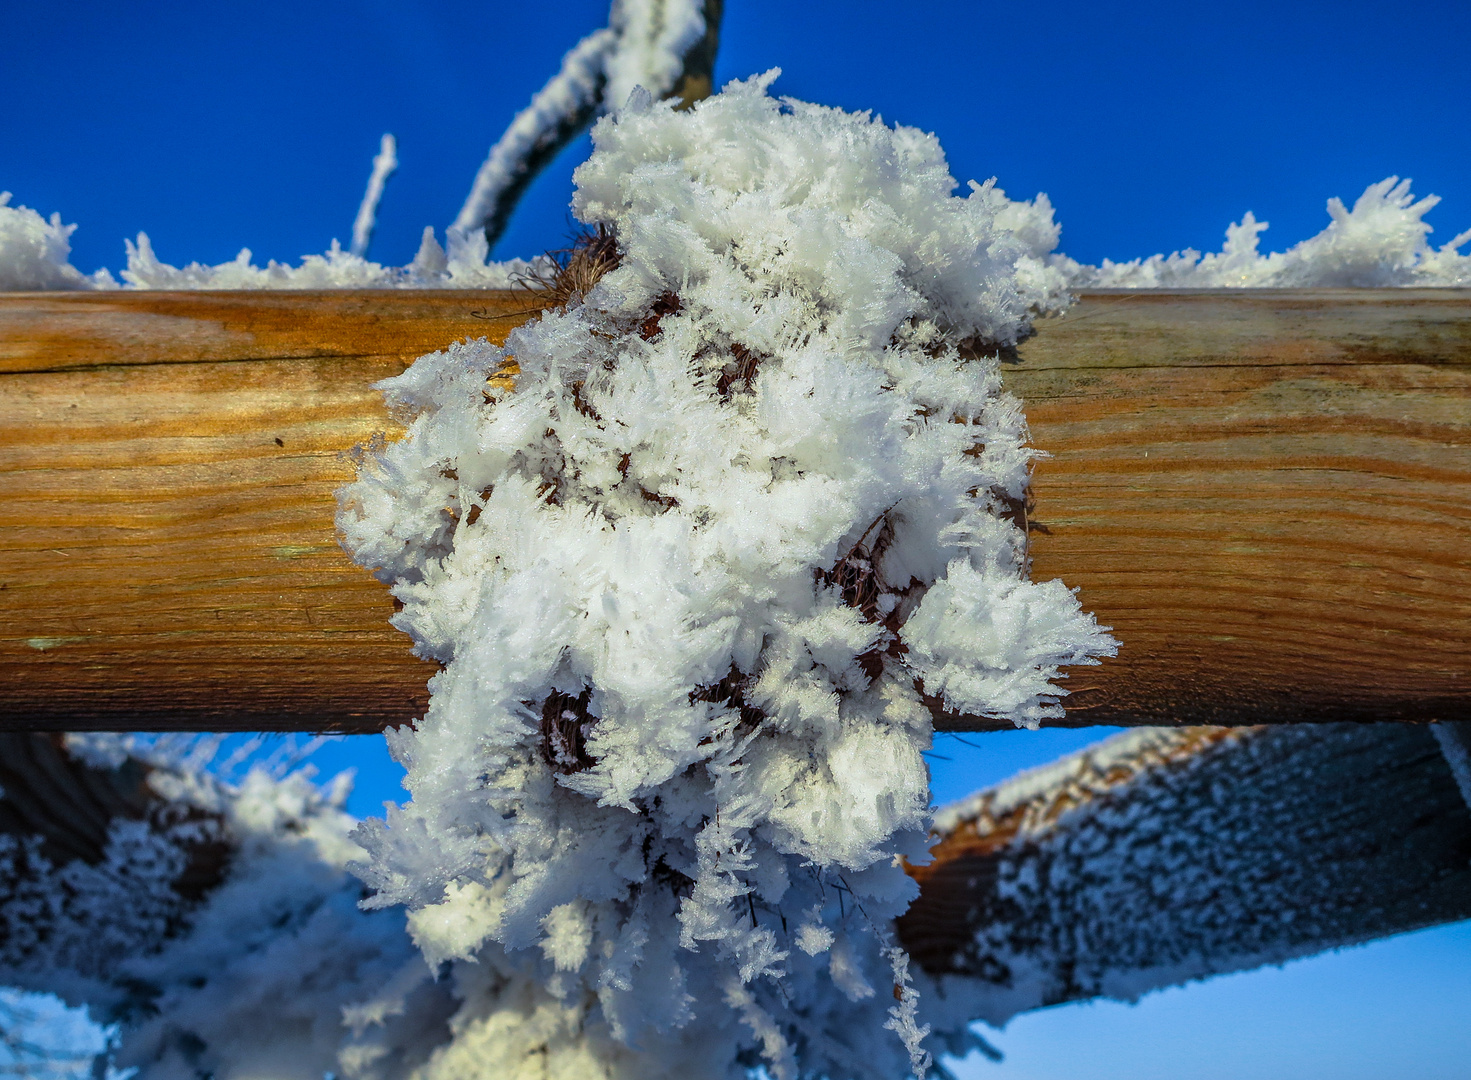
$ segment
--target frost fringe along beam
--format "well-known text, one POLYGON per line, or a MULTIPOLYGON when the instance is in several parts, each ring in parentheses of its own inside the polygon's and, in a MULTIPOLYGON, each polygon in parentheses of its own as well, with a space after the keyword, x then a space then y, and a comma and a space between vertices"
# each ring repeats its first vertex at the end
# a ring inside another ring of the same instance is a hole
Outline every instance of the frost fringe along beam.
MULTIPOLYGON (((1118 659, 1074 673, 1069 724, 1239 724, 1350 720, 1457 720, 1471 715, 1471 296, 1464 290, 1090 292, 1063 317, 1043 321, 1005 366, 1006 386, 1024 399, 1035 443, 1054 455, 1038 467, 1027 517, 1036 579, 1064 578, 1123 643, 1118 659)), ((387 591, 350 563, 335 543, 332 492, 353 475, 349 449, 394 428, 370 384, 458 337, 503 337, 528 316, 525 293, 396 292, 4 294, 0 302, 0 698, 3 729, 379 729, 420 715, 430 666, 410 656, 406 640, 390 627, 387 591)), ((995 726, 984 718, 939 715, 939 727, 957 730, 995 726)))

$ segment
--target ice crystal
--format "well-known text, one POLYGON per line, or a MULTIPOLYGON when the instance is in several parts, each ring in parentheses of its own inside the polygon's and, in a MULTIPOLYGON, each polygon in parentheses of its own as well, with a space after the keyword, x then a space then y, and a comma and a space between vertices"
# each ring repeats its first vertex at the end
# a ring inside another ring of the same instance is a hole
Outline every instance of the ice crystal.
POLYGON ((513 333, 504 350, 475 340, 423 358, 381 387, 410 433, 367 459, 338 516, 345 544, 404 604, 394 622, 441 665, 426 717, 390 737, 413 800, 360 830, 374 906, 407 905, 411 932, 431 963, 477 960, 504 973, 468 1000, 456 1021, 498 1032, 507 1074, 525 1075, 542 1016, 557 1029, 559 1076, 720 1076, 759 1057, 778 1079, 822 1071, 872 1077, 928 1068, 918 996, 884 927, 914 896, 900 858, 924 859, 931 702, 1029 723, 1060 713, 1057 665, 1095 662, 1115 647, 1063 586, 1027 580, 1024 535, 1005 510, 1024 493, 1032 457, 1018 403, 1001 390, 995 349, 1018 340, 1034 311, 1060 302, 1060 281, 1021 232, 1046 210, 1012 204, 986 184, 959 198, 936 140, 916 130, 767 94, 772 72, 681 112, 641 94, 594 129, 594 154, 576 173, 575 213, 618 239, 619 261, 584 296, 513 333))

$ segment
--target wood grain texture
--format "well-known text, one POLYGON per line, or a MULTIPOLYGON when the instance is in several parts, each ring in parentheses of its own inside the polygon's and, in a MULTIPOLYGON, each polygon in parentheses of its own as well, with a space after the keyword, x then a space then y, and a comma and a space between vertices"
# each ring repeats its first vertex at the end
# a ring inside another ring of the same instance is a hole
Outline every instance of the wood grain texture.
POLYGON ((1250 290, 1239 292, 1100 292, 1090 294, 1064 317, 1045 321, 1005 373, 1006 385, 1023 399, 1035 443, 1054 455, 1034 472, 1033 577, 1064 579, 1123 643, 1117 662, 1074 672, 1068 722, 1136 724, 1460 719, 1471 715, 1471 290, 1250 290))
MULTIPOLYGON (((1471 294, 1455 290, 1088 294, 1063 318, 1045 320, 1005 366, 1005 384, 1024 398, 1035 442, 1054 456, 1037 466, 1030 519, 1035 578, 1063 578, 1123 643, 1118 660, 1072 673, 1069 724, 1275 723, 1305 720, 1466 719, 1471 708, 1471 294)), ((333 491, 353 475, 346 450, 394 427, 370 385, 420 354, 469 335, 504 340, 525 297, 481 292, 0 294, 0 725, 12 730, 82 728, 377 730, 421 715, 431 670, 386 623, 392 606, 384 588, 348 561, 335 543, 333 491)), ((991 727, 994 721, 940 715, 943 728, 991 727)))
POLYGON ((501 340, 520 319, 483 319, 524 309, 524 296, 480 293, 327 293, 285 293, 0 295, 0 650, 0 712, 7 728, 377 730, 421 715, 433 667, 412 657, 405 637, 387 625, 393 607, 385 588, 349 561, 335 540, 333 492, 354 474, 345 452, 381 432, 397 432, 371 383, 399 372, 416 356, 470 335, 501 340))

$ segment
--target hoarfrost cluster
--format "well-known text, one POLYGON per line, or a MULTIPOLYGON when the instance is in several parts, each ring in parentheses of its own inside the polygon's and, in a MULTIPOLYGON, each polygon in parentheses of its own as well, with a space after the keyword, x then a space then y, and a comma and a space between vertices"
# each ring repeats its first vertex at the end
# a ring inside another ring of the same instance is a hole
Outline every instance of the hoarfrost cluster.
POLYGON ((72 737, 71 754, 102 770, 143 759, 154 811, 144 818, 113 817, 101 861, 47 859, 39 843, 0 838, 0 878, 6 885, 0 905, 0 975, 9 985, 56 994, 71 1005, 85 1005, 96 1022, 113 1026, 108 1075, 181 1080, 199 1077, 319 1080, 326 1071, 373 1080, 404 1075, 444 1038, 449 992, 435 981, 408 937, 401 912, 361 912, 362 885, 346 868, 362 852, 349 837, 358 821, 341 810, 351 777, 323 787, 313 784, 310 770, 255 768, 231 784, 203 768, 210 757, 125 737, 72 737), (393 998, 390 1010, 374 1005, 386 994, 393 998))
POLYGON ((773 1075, 887 1075, 926 1068, 922 1006, 888 926, 914 895, 900 859, 924 860, 931 705, 1033 725, 1060 712, 1058 668, 1113 654, 1114 644, 1061 583, 1028 581, 1025 535, 1008 514, 1024 495, 1032 456, 1018 402, 1001 390, 995 350, 1022 335, 1032 312, 1059 302, 1062 284, 1020 234, 1027 212, 981 184, 959 199, 935 138, 858 115, 768 96, 773 71, 680 113, 641 94, 594 129, 594 154, 576 173, 575 213, 617 237, 621 261, 584 296, 513 332, 504 351, 481 340, 425 357, 382 387, 409 435, 368 455, 338 514, 346 548, 393 586, 399 627, 441 665, 424 720, 389 737, 413 800, 360 830, 373 906, 406 905, 411 932, 430 962, 479 960, 487 976, 441 1064, 495 1050, 514 1076, 537 1054, 554 1076, 722 1076, 762 1060, 773 1075))

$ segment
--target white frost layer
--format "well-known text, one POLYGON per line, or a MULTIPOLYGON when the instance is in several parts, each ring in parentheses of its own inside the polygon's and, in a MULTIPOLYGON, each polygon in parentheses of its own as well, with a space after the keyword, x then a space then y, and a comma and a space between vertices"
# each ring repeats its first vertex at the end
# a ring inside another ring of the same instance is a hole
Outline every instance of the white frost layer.
POLYGON ((389 736, 414 798, 358 832, 376 905, 406 904, 412 933, 430 961, 479 960, 496 973, 477 1018, 471 994, 455 1022, 465 1033, 439 1057, 447 1077, 494 1048, 504 1075, 532 1075, 553 1031, 558 1076, 724 1077, 759 1058, 776 1078, 823 1074, 878 1077, 926 1067, 924 1010, 885 928, 915 892, 897 857, 923 858, 930 716, 920 686, 955 708, 1030 724, 1060 713, 1057 665, 1094 662, 1116 648, 1064 586, 1027 581, 1024 534, 1003 513, 1024 491, 1032 456, 1018 402, 1002 391, 993 346, 1016 341, 1034 310, 1059 303, 1061 279, 1038 258, 1051 222, 1045 204, 1011 204, 988 184, 960 199, 932 135, 766 94, 774 71, 681 112, 642 95, 594 129, 594 154, 576 173, 575 213, 616 234, 623 261, 575 306, 517 329, 503 350, 479 340, 425 357, 382 387, 410 434, 366 458, 358 481, 343 491, 339 524, 347 550, 390 582, 418 651, 443 663, 423 722, 389 736), (514 356, 515 391, 487 382, 514 356))
POLYGON ((101 862, 48 865, 39 841, 0 837, 0 978, 88 1007, 94 1021, 118 1025, 109 1074, 151 1080, 319 1080, 326 1072, 362 1080, 400 1080, 448 1035, 443 1024, 453 1007, 447 987, 437 984, 407 934, 402 913, 359 911, 362 888, 345 865, 363 852, 348 838, 357 821, 339 808, 349 789, 344 776, 324 790, 311 783, 306 769, 282 776, 255 767, 235 785, 201 771, 214 752, 209 740, 194 753, 170 753, 170 740, 86 736, 68 739, 72 750, 99 767, 116 767, 127 754, 140 752, 153 763, 147 782, 162 799, 146 819, 112 818, 101 862), (201 842, 229 853, 224 880, 199 903, 174 887, 201 842))
POLYGON ((140 232, 136 244, 125 240, 128 262, 120 276, 133 289, 216 290, 409 288, 504 289, 512 287, 516 276, 532 270, 536 264, 518 259, 505 262, 489 262, 486 240, 482 234, 462 235, 450 230, 447 250, 437 242, 432 228, 426 227, 415 259, 403 267, 387 267, 342 249, 335 240, 326 254, 305 256, 297 267, 270 260, 264 268, 254 265, 250 249, 243 249, 233 261, 212 266, 193 262, 181 268, 162 262, 155 255, 147 235, 140 232))
MULTIPOLYGON (((1055 304, 1064 289, 1107 288, 1380 287, 1471 287, 1471 255, 1458 252, 1471 240, 1470 229, 1437 248, 1429 244, 1426 213, 1440 201, 1436 195, 1414 200, 1409 181, 1391 177, 1368 187, 1350 210, 1336 197, 1328 201, 1330 222, 1324 231, 1284 252, 1260 253, 1260 235, 1269 226, 1249 212, 1228 228, 1222 252, 1203 254, 1193 249, 1120 263, 1105 259, 1101 266, 1083 264, 1055 251, 1061 231, 1045 193, 1030 202, 1012 202, 994 185, 985 188, 998 220, 1027 251, 1017 265, 1017 279, 1024 291, 1055 304)), ((307 256, 295 267, 270 261, 265 268, 254 266, 247 248, 232 262, 211 266, 194 263, 180 269, 158 261, 144 233, 128 249, 128 268, 121 273, 128 287, 165 289, 444 288, 507 288, 531 266, 524 260, 490 263, 483 236, 452 227, 447 236, 448 254, 427 227, 419 253, 407 267, 387 267, 333 247, 324 255, 307 256)), ((49 222, 31 209, 8 206, 9 193, 0 193, 0 290, 116 288, 118 284, 105 268, 87 276, 70 264, 68 236, 77 226, 63 225, 55 213, 49 222)))
MULTIPOLYGON (((405 267, 388 267, 342 249, 335 241, 325 255, 306 255, 296 267, 270 260, 264 268, 253 264, 251 250, 243 249, 233 261, 216 265, 191 263, 181 268, 160 261, 146 234, 140 233, 135 243, 126 240, 127 266, 120 274, 129 289, 213 290, 404 288, 503 289, 512 287, 517 276, 539 268, 541 260, 489 261, 486 240, 480 233, 463 236, 450 231, 447 250, 437 242, 432 228, 425 228, 417 256, 405 267)), ((63 225, 57 213, 48 221, 32 209, 9 206, 10 194, 0 192, 0 291, 106 289, 119 288, 111 273, 104 269, 87 276, 70 264, 69 238, 76 225, 63 225)))
POLYGON ((69 264, 70 236, 77 225, 62 225, 59 213, 53 213, 49 222, 35 211, 24 206, 10 206, 11 192, 0 192, 0 291, 49 290, 67 290, 117 287, 110 274, 104 269, 89 277, 69 264))
POLYGON ((1422 219, 1440 200, 1434 194, 1416 201, 1410 191, 1411 181, 1393 176, 1369 186, 1349 210, 1337 196, 1328 200, 1329 224, 1322 232, 1282 253, 1261 254, 1258 250, 1260 234, 1269 227, 1249 212, 1227 229, 1223 251, 1204 255, 1192 249, 1121 263, 1106 260, 1098 267, 1080 264, 1063 255, 1054 256, 1050 263, 1065 273, 1071 288, 1410 287, 1471 287, 1471 254, 1462 255, 1456 250, 1471 241, 1471 230, 1459 234, 1437 250, 1426 239, 1433 228, 1422 219))

